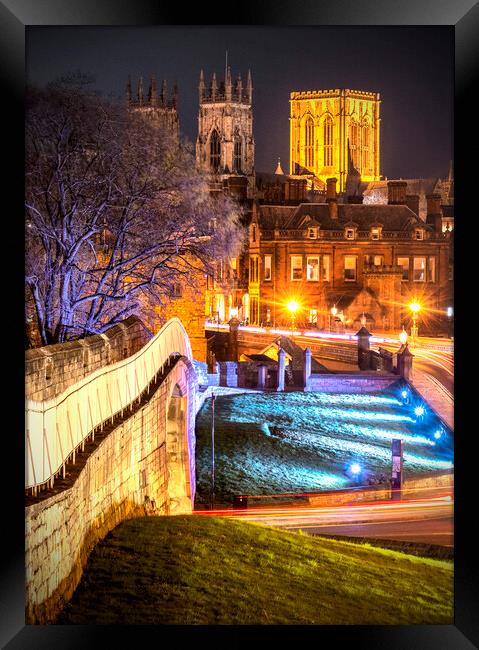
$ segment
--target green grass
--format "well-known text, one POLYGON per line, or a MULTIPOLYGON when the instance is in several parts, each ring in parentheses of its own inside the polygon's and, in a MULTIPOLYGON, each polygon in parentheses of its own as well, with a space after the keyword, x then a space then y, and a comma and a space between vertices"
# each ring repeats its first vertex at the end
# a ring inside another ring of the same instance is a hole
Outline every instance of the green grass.
POLYGON ((451 562, 418 557, 367 545, 310 536, 220 517, 178 516, 174 517, 144 517, 123 522, 92 552, 80 584, 56 622, 60 624, 308 624, 453 624, 453 567, 451 562))

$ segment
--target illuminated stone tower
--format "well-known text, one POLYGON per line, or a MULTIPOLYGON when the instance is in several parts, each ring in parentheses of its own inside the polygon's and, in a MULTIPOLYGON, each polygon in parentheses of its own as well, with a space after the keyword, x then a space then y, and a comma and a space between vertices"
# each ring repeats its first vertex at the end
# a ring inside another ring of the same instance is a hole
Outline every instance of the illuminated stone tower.
POLYGON ((335 89, 290 93, 290 174, 313 175, 326 187, 326 178, 338 178, 337 191, 344 192, 348 171, 348 152, 352 163, 364 182, 380 180, 380 95, 376 93, 351 90, 335 89))
POLYGON ((233 83, 229 66, 225 72, 225 81, 218 86, 215 72, 207 91, 202 70, 200 74, 199 88, 199 101, 198 134, 196 146, 196 160, 198 169, 209 176, 212 184, 222 183, 226 179, 240 181, 242 176, 247 184, 247 194, 249 198, 254 194, 254 147, 252 105, 252 82, 249 71, 245 88, 240 75, 233 83))
POLYGON ((171 99, 168 99, 166 81, 163 80, 160 93, 157 93, 157 86, 155 76, 151 75, 148 93, 145 96, 142 77, 139 78, 138 87, 138 92, 134 95, 132 94, 131 79, 128 78, 126 90, 126 99, 129 110, 138 111, 152 119, 160 129, 164 130, 179 139, 179 123, 177 110, 178 96, 178 88, 174 83, 171 99))

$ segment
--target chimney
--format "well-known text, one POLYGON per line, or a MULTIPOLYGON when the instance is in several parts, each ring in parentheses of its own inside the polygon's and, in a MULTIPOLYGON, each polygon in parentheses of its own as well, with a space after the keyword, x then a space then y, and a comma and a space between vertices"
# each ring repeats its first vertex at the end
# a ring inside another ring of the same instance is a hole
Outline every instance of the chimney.
POLYGON ((338 205, 336 189, 337 178, 328 178, 326 182, 327 183, 326 196, 326 201, 329 206, 329 215, 330 219, 334 220, 338 220, 338 205))
POLYGON ((405 181, 395 180, 397 181, 387 181, 388 193, 388 204, 397 205, 406 205, 406 198, 407 182, 405 181))
POLYGON ((419 196, 417 195, 406 195, 406 203, 409 208, 418 216, 419 216, 419 196))
POLYGON ((435 231, 438 235, 442 233, 442 212, 440 204, 441 199, 441 195, 437 193, 426 195, 427 209, 427 215, 426 219, 427 223, 433 224, 435 231))

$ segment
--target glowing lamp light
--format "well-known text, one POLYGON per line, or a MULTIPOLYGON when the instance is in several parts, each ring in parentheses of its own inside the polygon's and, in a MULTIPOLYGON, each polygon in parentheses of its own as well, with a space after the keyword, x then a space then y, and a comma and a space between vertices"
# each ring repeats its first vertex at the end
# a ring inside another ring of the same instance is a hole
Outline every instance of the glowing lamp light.
POLYGON ((297 301, 293 300, 291 300, 287 305, 288 310, 294 314, 299 308, 299 305, 297 301))
POLYGON ((450 319, 452 317, 453 313, 453 309, 450 305, 447 309, 447 315, 450 319))
POLYGON ((404 345, 406 344, 408 337, 408 335, 404 328, 403 326, 403 328, 399 335, 399 339, 401 344, 404 345))
POLYGON ((361 471, 361 467, 358 463, 354 463, 350 466, 350 470, 353 475, 358 475, 361 471))
POLYGON ((425 411, 424 407, 420 406, 418 406, 414 408, 414 414, 417 416, 423 416, 425 412, 425 411))
POLYGON ((338 311, 335 305, 331 308, 331 313, 333 316, 337 316, 336 315, 338 311))
POLYGON ((434 434, 434 438, 439 439, 440 439, 442 434, 440 430, 436 430, 434 434))
POLYGON ((409 307, 413 313, 417 313, 420 311, 421 307, 422 306, 418 303, 414 302, 409 305, 409 307))
POLYGON ((401 397, 404 399, 406 399, 408 396, 408 392, 407 390, 403 390, 401 393, 401 397))

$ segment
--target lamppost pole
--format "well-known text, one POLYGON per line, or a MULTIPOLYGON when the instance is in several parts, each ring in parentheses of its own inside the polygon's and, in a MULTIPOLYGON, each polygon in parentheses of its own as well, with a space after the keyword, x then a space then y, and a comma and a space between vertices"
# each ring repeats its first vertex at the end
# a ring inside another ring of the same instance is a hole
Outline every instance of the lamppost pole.
POLYGON ((410 311, 411 309, 413 322, 411 329, 411 342, 413 348, 415 346, 418 334, 417 319, 417 315, 421 308, 421 304, 414 302, 409 305, 410 311))
POLYGON ((212 464, 211 479, 212 483, 211 492, 211 510, 213 510, 214 504, 215 480, 215 451, 214 426, 215 404, 215 396, 212 392, 212 419, 211 430, 212 452, 212 464))

